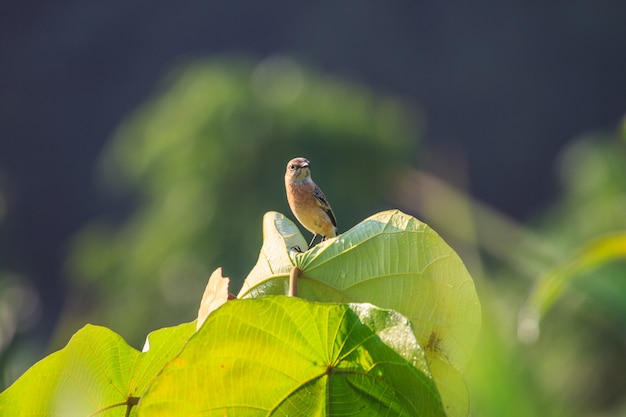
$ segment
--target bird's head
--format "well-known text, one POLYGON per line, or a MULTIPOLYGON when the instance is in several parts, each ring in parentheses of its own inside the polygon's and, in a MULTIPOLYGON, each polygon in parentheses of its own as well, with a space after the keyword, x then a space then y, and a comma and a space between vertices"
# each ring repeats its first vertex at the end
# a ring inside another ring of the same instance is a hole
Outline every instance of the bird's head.
POLYGON ((290 182, 295 182, 305 180, 311 178, 310 167, 310 163, 307 159, 302 157, 298 157, 291 160, 287 163, 285 177, 290 182))

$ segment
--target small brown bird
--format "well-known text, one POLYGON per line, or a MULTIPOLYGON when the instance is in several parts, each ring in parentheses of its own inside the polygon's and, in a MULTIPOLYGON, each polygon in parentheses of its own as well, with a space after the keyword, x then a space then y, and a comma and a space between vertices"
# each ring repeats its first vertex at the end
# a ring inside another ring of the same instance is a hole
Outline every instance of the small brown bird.
POLYGON ((309 245, 311 247, 317 235, 321 235, 323 240, 337 235, 336 227, 337 223, 333 212, 324 194, 311 178, 310 163, 306 158, 298 157, 289 161, 286 167, 285 180, 285 184, 289 205, 293 213, 299 222, 309 231, 314 235, 309 245))

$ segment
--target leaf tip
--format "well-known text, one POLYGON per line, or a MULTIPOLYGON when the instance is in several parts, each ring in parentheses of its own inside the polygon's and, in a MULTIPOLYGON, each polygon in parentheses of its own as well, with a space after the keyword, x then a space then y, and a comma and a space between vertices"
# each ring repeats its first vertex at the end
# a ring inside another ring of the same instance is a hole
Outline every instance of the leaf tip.
POLYGON ((222 276, 222 267, 218 267, 211 275, 204 292, 198 312, 196 330, 200 329, 200 328, 210 314, 212 312, 228 301, 229 297, 228 290, 230 279, 222 276))

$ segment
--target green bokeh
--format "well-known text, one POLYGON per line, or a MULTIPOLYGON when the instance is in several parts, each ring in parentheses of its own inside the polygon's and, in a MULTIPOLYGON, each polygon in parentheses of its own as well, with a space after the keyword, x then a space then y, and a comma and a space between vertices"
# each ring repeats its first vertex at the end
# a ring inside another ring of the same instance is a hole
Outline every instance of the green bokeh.
POLYGON ((626 335, 626 262, 606 256, 608 264, 596 263, 582 273, 576 268, 572 269, 573 276, 569 276, 568 265, 586 264, 590 255, 583 250, 626 231, 626 142, 623 130, 614 133, 587 135, 576 140, 562 153, 558 166, 562 187, 560 194, 522 228, 537 242, 534 253, 544 255, 542 272, 528 276, 533 280, 522 281, 519 271, 536 271, 537 258, 528 257, 526 249, 511 252, 512 264, 490 262, 485 265, 484 274, 493 279, 479 280, 477 287, 483 308, 484 324, 474 359, 466 378, 475 415, 492 416, 526 416, 531 415, 554 416, 623 416, 626 409, 625 345, 626 335), (532 344, 524 345, 525 336, 517 340, 516 325, 521 308, 541 275, 562 272, 566 275, 563 279, 564 287, 541 320, 539 338, 532 344))
POLYGON ((337 214, 339 231, 344 232, 363 218, 387 206, 383 197, 399 167, 417 159, 418 115, 398 98, 375 93, 363 86, 316 73, 288 59, 276 57, 257 63, 236 57, 193 62, 176 70, 155 97, 136 111, 112 138, 102 159, 101 172, 105 184, 122 201, 135 201, 133 212, 121 220, 102 219, 83 228, 74 241, 68 267, 78 287, 77 300, 69 306, 64 324, 70 333, 86 320, 112 327, 132 343, 139 344, 148 330, 192 319, 208 274, 219 265, 224 267, 224 275, 232 277, 231 291, 235 293, 256 259, 262 242, 261 223, 263 212, 275 210, 290 214, 284 193, 283 174, 288 159, 305 155, 312 163, 313 178, 322 187, 337 214), (79 302, 88 293, 89 303, 79 302))

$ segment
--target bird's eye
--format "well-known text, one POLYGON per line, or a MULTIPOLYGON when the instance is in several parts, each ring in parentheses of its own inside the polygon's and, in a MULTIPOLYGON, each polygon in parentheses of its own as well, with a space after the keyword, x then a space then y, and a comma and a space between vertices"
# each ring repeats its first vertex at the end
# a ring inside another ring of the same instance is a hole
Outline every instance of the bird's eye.
POLYGON ((296 167, 293 163, 292 165, 290 165, 289 169, 293 171, 293 169, 294 171, 296 167))

